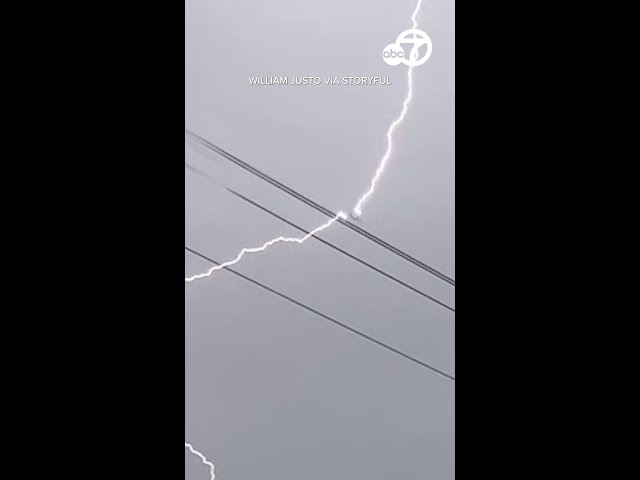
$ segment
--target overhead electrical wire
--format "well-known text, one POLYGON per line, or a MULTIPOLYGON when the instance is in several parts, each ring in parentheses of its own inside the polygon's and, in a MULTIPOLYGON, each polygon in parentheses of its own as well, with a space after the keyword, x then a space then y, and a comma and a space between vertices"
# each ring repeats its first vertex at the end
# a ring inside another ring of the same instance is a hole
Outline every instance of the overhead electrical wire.
MULTIPOLYGON (((206 148, 216 153, 245 170, 323 214, 331 218, 335 218, 339 216, 330 210, 278 181, 261 171, 202 137, 189 129, 185 128, 185 132, 193 139, 206 148)), ((337 218, 337 222, 402 258, 443 281, 455 287, 455 280, 443 273, 365 230, 359 226, 347 220, 341 218, 337 218)))
MULTIPOLYGON (((328 241, 321 238, 317 235, 313 235, 312 238, 366 267, 375 272, 391 280, 413 292, 450 311, 455 313, 455 309, 449 305, 441 301, 419 289, 405 282, 383 270, 350 253, 328 241)), ((237 198, 247 203, 305 234, 309 234, 309 231, 269 209, 263 205, 232 189, 225 186, 221 186, 224 190, 233 195, 237 198)), ((185 168, 212 181, 214 181, 210 176, 185 161, 185 168)))
MULTIPOLYGON (((326 240, 323 239, 316 235, 311 236, 318 241, 353 260, 363 265, 381 275, 393 281, 419 295, 429 300, 450 311, 455 313, 455 309, 449 305, 418 289, 377 267, 348 252, 326 240)), ((272 211, 260 204, 237 192, 230 188, 226 187, 226 190, 238 198, 250 204, 274 217, 303 233, 308 234, 309 231, 286 219, 280 215, 272 211)))
MULTIPOLYGON (((279 297, 335 325, 340 327, 401 357, 435 373, 447 379, 455 382, 455 377, 414 357, 403 352, 360 331, 323 313, 316 309, 283 293, 229 267, 225 267, 225 270, 279 297)), ((221 265, 219 262, 185 245, 185 250, 191 254, 215 265, 221 265)))

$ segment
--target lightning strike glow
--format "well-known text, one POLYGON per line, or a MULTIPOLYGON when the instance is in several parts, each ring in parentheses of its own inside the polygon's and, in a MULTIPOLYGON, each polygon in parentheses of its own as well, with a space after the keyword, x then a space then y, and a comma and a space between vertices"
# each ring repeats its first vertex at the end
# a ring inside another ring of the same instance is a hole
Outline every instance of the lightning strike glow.
POLYGON ((296 243, 301 244, 314 235, 328 228, 339 219, 346 219, 347 215, 343 212, 339 212, 336 216, 324 224, 311 231, 307 234, 299 238, 293 237, 278 237, 268 241, 259 247, 249 248, 245 248, 232 260, 211 267, 208 271, 185 278, 186 283, 192 282, 210 276, 217 271, 236 264, 243 258, 245 254, 258 253, 263 251, 277 243, 296 243))
POLYGON ((200 459, 202 463, 209 467, 210 475, 210 480, 215 480, 215 468, 214 464, 209 461, 203 454, 198 451, 189 443, 185 442, 185 446, 192 454, 196 456, 200 459))
MULTIPOLYGON (((396 129, 403 121, 406 115, 408 108, 413 96, 413 66, 409 66, 407 72, 408 91, 403 103, 402 109, 398 118, 392 122, 386 134, 387 142, 387 147, 378 167, 371 182, 368 190, 361 196, 353 210, 356 217, 362 216, 362 209, 375 190, 377 184, 384 172, 393 150, 393 134, 396 129)), ((417 22, 416 17, 422 4, 422 0, 418 0, 417 4, 411 17, 412 23, 412 28, 417 28, 417 22)), ((417 55, 417 51, 412 53, 417 55)))
MULTIPOLYGON (((363 208, 374 192, 377 184, 381 178, 386 168, 388 162, 393 152, 393 135, 398 126, 404 121, 411 101, 413 96, 413 66, 409 66, 407 72, 407 79, 408 87, 407 94, 403 102, 400 115, 390 125, 386 133, 387 145, 385 152, 377 168, 367 191, 360 197, 352 211, 352 217, 357 220, 362 216, 363 208)), ((278 237, 265 243, 261 247, 245 248, 232 260, 219 265, 214 266, 206 272, 189 277, 185 277, 185 284, 193 281, 208 277, 217 271, 236 264, 243 258, 245 254, 262 252, 271 246, 277 243, 295 243, 302 244, 312 236, 328 228, 332 225, 339 219, 348 219, 347 215, 343 212, 339 212, 336 217, 312 231, 308 234, 299 238, 294 238, 278 237)), ((417 16, 420 10, 422 4, 422 0, 418 0, 415 8, 411 16, 412 28, 417 28, 417 16)))

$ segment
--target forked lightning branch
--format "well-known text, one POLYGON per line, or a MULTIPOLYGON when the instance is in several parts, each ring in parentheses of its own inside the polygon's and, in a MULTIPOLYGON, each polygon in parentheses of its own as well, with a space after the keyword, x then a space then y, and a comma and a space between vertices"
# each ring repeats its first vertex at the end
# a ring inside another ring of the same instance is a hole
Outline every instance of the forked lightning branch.
MULTIPOLYGON (((390 65, 404 64, 408 66, 407 73, 408 90, 402 105, 401 113, 391 124, 386 132, 387 146, 368 188, 358 200, 356 204, 351 210, 350 217, 356 220, 362 216, 364 206, 373 194, 377 185, 385 170, 388 162, 393 152, 393 135, 396 129, 404 120, 413 96, 413 69, 417 66, 424 64, 431 54, 432 48, 431 40, 426 33, 416 28, 417 24, 416 16, 423 0, 419 0, 411 17, 413 26, 399 35, 394 43, 384 48, 382 54, 383 59, 390 65), (409 44, 413 45, 408 55, 404 54, 403 44, 409 44), (420 57, 420 49, 423 45, 427 47, 424 53, 420 57), (393 57, 389 56, 392 51, 393 57)), ((330 227, 340 219, 347 219, 347 214, 341 211, 332 219, 324 224, 317 227, 310 234, 300 237, 285 237, 281 236, 267 241, 260 246, 243 248, 234 259, 212 267, 204 272, 185 277, 185 282, 189 283, 209 277, 216 272, 239 263, 248 254, 253 254, 262 252, 274 245, 281 243, 293 243, 302 244, 315 235, 330 227)), ((288 77, 275 77, 285 81, 288 77)), ((320 78, 318 77, 303 77, 307 78, 320 78)))

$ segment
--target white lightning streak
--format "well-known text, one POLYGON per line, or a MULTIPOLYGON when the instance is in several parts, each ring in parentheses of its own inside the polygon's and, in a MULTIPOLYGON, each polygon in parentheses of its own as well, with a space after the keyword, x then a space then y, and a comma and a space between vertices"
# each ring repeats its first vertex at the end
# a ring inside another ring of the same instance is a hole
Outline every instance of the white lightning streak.
MULTIPOLYGON (((409 66, 407 72, 408 88, 407 95, 404 100, 402 110, 399 116, 390 126, 386 134, 387 142, 387 147, 368 189, 360 198, 353 210, 353 211, 358 218, 362 215, 362 208, 374 192, 375 188, 385 169, 393 149, 393 134, 396 128, 403 122, 413 95, 413 66, 409 66)), ((422 4, 422 0, 418 0, 417 4, 411 17, 412 23, 412 28, 417 28, 417 22, 416 17, 422 4)))
MULTIPOLYGON (((358 200, 353 210, 354 215, 359 218, 362 214, 362 210, 365 204, 373 194, 377 184, 384 172, 393 151, 393 135, 396 129, 404 120, 413 96, 413 66, 409 66, 407 72, 407 77, 408 87, 407 94, 403 102, 401 112, 398 118, 393 121, 389 127, 386 134, 387 144, 386 150, 381 160, 368 189, 358 200)), ((332 225, 339 219, 347 219, 345 212, 339 212, 336 217, 312 231, 308 234, 300 238, 290 237, 278 237, 267 242, 260 247, 249 248, 245 248, 232 260, 212 267, 206 272, 189 277, 185 277, 185 284, 193 281, 208 277, 217 271, 236 264, 243 258, 245 254, 262 252, 271 246, 277 243, 295 243, 302 244, 312 236, 328 228, 332 225)), ((417 28, 417 16, 422 4, 422 0, 418 0, 415 8, 411 16, 412 28, 417 28)))
POLYGON ((237 255, 235 259, 211 267, 208 271, 185 278, 186 283, 192 282, 196 280, 211 276, 214 272, 236 264, 247 254, 262 252, 271 246, 277 243, 296 243, 301 244, 303 243, 312 236, 328 228, 339 219, 346 219, 347 215, 343 212, 339 212, 336 216, 324 224, 311 231, 302 237, 278 237, 268 241, 259 247, 249 248, 245 248, 237 255))
POLYGON ((202 462, 204 464, 209 467, 210 475, 210 480, 215 480, 215 468, 214 464, 209 461, 203 454, 198 451, 189 443, 185 442, 185 448, 189 449, 191 453, 199 458, 202 462))

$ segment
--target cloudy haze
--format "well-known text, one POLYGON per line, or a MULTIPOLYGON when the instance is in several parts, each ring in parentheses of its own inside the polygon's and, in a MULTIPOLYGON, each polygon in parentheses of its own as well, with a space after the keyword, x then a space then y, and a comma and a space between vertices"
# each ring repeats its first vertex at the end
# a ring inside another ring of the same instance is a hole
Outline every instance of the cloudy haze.
MULTIPOLYGON (((216 480, 454 479, 455 384, 341 329, 224 271, 185 286, 185 438, 216 464, 216 480)), ((386 66, 381 51, 409 26, 414 0, 274 0, 268 1, 186 0, 185 126, 333 211, 350 210, 367 187, 385 147, 385 131, 399 113, 406 88, 406 66, 386 66), (250 76, 389 76, 392 86, 258 86, 249 84, 250 76)), ((454 128, 454 1, 424 0, 417 24, 434 41, 430 61, 415 69, 414 98, 404 124, 395 133, 396 148, 381 183, 365 209, 360 226, 455 279, 454 128)), ((455 375, 455 315, 312 240, 302 245, 279 245, 262 254, 245 257, 236 269, 450 374, 455 375)), ((212 177, 213 181, 185 168, 185 244, 222 262, 235 256, 243 246, 257 246, 274 237, 300 233, 222 190, 227 185, 309 230, 327 218, 217 156, 185 140, 185 161, 212 177)), ((453 306, 454 288, 339 225, 321 236, 453 306)), ((185 479, 208 479, 208 469, 185 451, 185 479)), ((185 252, 185 274, 199 273, 210 266, 185 252)))

